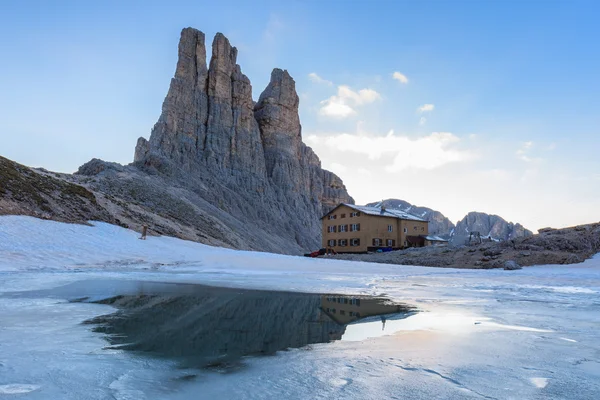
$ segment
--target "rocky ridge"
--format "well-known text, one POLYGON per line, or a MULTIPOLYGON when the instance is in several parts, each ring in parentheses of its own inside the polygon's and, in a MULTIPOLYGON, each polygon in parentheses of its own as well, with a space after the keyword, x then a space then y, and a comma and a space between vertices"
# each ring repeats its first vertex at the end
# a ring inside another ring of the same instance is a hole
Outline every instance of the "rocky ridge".
POLYGON ((0 215, 7 215, 14 214, 31 216, 44 219, 52 219, 65 222, 71 222, 86 223, 90 220, 97 220, 112 223, 117 222, 98 202, 94 194, 84 187, 65 181, 63 175, 43 170, 34 170, 0 156, 0 215))

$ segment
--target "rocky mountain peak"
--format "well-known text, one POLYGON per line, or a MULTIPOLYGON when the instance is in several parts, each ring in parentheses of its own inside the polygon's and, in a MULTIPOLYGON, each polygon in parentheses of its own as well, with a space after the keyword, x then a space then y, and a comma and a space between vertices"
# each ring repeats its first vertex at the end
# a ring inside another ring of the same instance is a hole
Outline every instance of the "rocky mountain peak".
POLYGON ((214 38, 212 46, 212 54, 209 71, 208 96, 224 99, 231 99, 232 95, 232 75, 236 69, 237 49, 231 45, 228 39, 222 33, 217 33, 214 38))
POLYGON ((207 68, 206 59, 205 36, 202 32, 193 28, 186 28, 182 30, 178 51, 178 61, 175 74, 175 79, 181 79, 185 81, 197 83, 196 80, 198 76, 206 76, 207 68))
POLYGON ((270 82, 261 95, 254 108, 254 116, 259 125, 265 155, 265 159, 268 176, 275 179, 278 185, 285 185, 288 174, 296 175, 300 172, 301 154, 302 149, 301 128, 298 111, 299 99, 295 89, 295 82, 288 72, 280 69, 274 69, 271 74, 270 82), (288 171, 284 172, 285 178, 279 175, 284 169, 288 171))
POLYGON ((524 228, 521 224, 517 223, 508 222, 498 215, 492 215, 481 212, 469 212, 462 220, 457 223, 454 235, 456 240, 460 242, 463 236, 467 237, 470 232, 479 232, 482 236, 500 240, 508 240, 524 236, 532 236, 532 232, 524 228))

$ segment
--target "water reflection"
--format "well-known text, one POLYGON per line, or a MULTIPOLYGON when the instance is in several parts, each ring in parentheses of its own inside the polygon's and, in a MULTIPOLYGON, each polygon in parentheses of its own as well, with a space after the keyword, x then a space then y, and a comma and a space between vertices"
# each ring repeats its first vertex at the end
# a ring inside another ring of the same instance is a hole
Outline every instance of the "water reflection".
POLYGON ((244 356, 251 355, 272 354, 281 350, 342 339, 348 325, 353 326, 364 321, 371 325, 374 318, 380 319, 383 330, 387 318, 404 318, 412 311, 411 307, 379 297, 310 294, 304 293, 222 288, 193 284, 183 284, 103 280, 105 281, 83 281, 47 291, 34 292, 40 295, 66 298, 71 301, 106 304, 117 308, 116 312, 94 318, 84 323, 93 325, 93 330, 104 334, 111 347, 173 358, 194 366, 226 365, 234 363, 244 356))

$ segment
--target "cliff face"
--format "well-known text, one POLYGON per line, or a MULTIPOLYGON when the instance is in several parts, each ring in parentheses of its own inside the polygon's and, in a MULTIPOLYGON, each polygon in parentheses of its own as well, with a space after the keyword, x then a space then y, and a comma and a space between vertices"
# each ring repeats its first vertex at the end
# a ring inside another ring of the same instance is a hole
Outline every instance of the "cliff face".
POLYGON ((294 81, 287 71, 274 69, 269 83, 255 104, 252 98, 252 86, 236 62, 237 51, 221 33, 217 34, 213 40, 210 64, 207 68, 204 33, 187 27, 181 34, 177 67, 159 118, 152 131, 149 140, 140 137, 135 150, 134 165, 144 171, 170 177, 198 193, 211 203, 231 213, 234 217, 288 238, 302 249, 320 248, 320 216, 340 202, 353 202, 340 178, 328 171, 322 169, 320 161, 313 151, 302 142, 301 129, 298 111, 299 101, 294 81))

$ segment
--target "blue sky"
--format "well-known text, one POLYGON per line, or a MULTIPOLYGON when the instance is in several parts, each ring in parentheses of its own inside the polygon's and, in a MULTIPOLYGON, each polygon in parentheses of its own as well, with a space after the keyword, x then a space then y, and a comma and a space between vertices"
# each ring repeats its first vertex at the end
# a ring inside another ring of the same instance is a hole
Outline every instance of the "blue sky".
POLYGON ((359 204, 392 196, 440 210, 455 221, 471 210, 495 213, 533 229, 548 225, 561 226, 600 220, 600 86, 599 5, 592 1, 481 1, 267 2, 35 1, 0 1, 0 110, 0 154, 25 164, 69 173, 93 157, 124 163, 131 162, 136 139, 148 135, 157 118, 175 68, 179 32, 189 25, 205 32, 209 43, 216 32, 223 32, 239 50, 238 62, 253 84, 254 98, 258 98, 274 67, 286 68, 296 80, 305 141, 314 148, 325 166, 340 175, 359 204))

